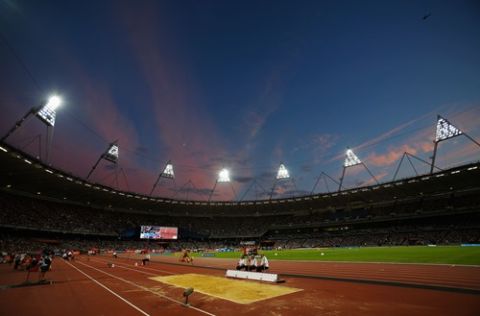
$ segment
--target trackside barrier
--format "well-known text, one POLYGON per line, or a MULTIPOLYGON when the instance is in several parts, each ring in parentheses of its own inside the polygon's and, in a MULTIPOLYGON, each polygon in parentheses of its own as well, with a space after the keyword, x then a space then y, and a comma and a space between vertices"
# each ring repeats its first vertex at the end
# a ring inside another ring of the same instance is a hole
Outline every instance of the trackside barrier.
POLYGON ((279 282, 278 275, 276 274, 267 273, 251 272, 245 271, 231 270, 227 270, 226 273, 226 277, 235 278, 246 279, 262 281, 271 282, 279 282))

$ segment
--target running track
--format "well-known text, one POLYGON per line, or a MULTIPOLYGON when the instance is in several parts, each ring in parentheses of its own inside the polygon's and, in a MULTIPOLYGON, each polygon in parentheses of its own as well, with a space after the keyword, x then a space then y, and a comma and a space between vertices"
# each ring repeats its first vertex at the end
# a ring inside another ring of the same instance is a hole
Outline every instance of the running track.
MULTIPOLYGON (((435 264, 403 264, 381 263, 356 263, 334 262, 293 261, 281 260, 270 260, 271 272, 287 276, 298 276, 325 279, 352 281, 368 283, 380 283, 385 282, 391 285, 421 287, 443 290, 461 291, 475 293, 480 293, 480 266, 451 265, 435 264)), ((195 258, 195 265, 211 268, 226 269, 233 269, 236 265, 237 260, 229 259, 195 258)), ((166 256, 155 256, 153 260, 171 264, 179 264, 177 258, 166 256)))
MULTIPOLYGON (((225 268, 230 268, 234 261, 210 259, 197 259, 195 265, 204 265, 210 268, 178 264, 174 261, 162 262, 153 261, 148 267, 134 266, 134 259, 120 258, 114 261, 108 257, 82 257, 73 262, 67 262, 55 258, 52 271, 46 276, 55 283, 49 285, 13 288, 5 286, 0 292, 0 315, 100 315, 297 315, 478 315, 480 310, 480 292, 467 292, 409 287, 412 283, 429 284, 475 290, 479 289, 479 268, 467 267, 399 265, 349 264, 331 263, 327 264, 275 261, 271 263, 273 272, 281 272, 286 281, 285 285, 305 289, 300 292, 247 305, 242 305, 196 293, 191 296, 192 308, 183 307, 181 303, 182 290, 147 279, 151 276, 185 273, 199 273, 222 276, 225 268), (374 283, 362 283, 344 280, 349 278, 354 279, 386 281, 381 278, 402 281, 408 286, 396 286, 374 283), (289 274, 307 274, 311 277, 294 277, 289 274), (116 268, 107 268, 107 262, 115 262, 116 268), (332 277, 332 280, 314 277, 332 277)), ((0 265, 0 285, 20 284, 25 278, 25 272, 13 271, 8 265, 0 265)), ((155 257, 153 260, 171 260, 175 258, 155 257)))

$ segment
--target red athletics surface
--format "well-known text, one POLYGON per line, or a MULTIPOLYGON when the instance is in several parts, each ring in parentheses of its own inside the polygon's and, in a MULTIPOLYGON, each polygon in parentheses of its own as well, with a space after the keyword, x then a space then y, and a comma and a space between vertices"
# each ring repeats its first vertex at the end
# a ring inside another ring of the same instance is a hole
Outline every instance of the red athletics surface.
MULTIPOLYGON (((174 263, 178 263, 178 258, 154 256, 147 266, 134 266, 138 259, 95 256, 89 258, 81 256, 71 263, 57 257, 54 261, 51 270, 46 277, 55 284, 13 288, 2 287, 24 282, 26 272, 13 271, 12 267, 3 263, 0 267, 0 315, 69 315, 73 316, 102 315, 293 315, 433 315, 480 315, 480 292, 469 293, 408 287, 333 281, 312 278, 286 277, 284 285, 304 289, 299 292, 247 305, 237 304, 194 292, 190 298, 191 307, 182 307, 182 289, 149 280, 148 277, 184 273, 198 273, 223 276, 225 270, 209 269, 195 266, 199 264, 231 267, 235 260, 195 259, 195 265, 184 264, 168 264, 156 260, 170 260, 174 263), (107 266, 108 262, 116 264, 112 269, 107 266)), ((305 274, 324 274, 328 272, 344 275, 374 278, 376 269, 390 280, 398 278, 409 281, 420 280, 425 284, 452 284, 460 288, 480 288, 478 281, 480 268, 439 266, 352 264, 292 262, 271 260, 272 272, 278 273, 288 271, 305 274)), ((39 274, 33 273, 31 279, 37 279, 39 274)), ((376 276, 380 281, 381 273, 376 276)))
MULTIPOLYGON (((331 278, 363 280, 385 281, 389 281, 408 284, 417 284, 468 289, 480 290, 480 266, 417 264, 362 263, 332 262, 295 261, 281 260, 270 260, 271 264, 269 272, 286 275, 307 275, 331 278)), ((227 269, 234 269, 238 260, 234 259, 206 258, 194 258, 194 265, 227 269)), ((178 258, 170 256, 155 256, 153 260, 169 263, 178 263, 178 258)), ((141 258, 137 255, 123 255, 129 258, 141 258)))

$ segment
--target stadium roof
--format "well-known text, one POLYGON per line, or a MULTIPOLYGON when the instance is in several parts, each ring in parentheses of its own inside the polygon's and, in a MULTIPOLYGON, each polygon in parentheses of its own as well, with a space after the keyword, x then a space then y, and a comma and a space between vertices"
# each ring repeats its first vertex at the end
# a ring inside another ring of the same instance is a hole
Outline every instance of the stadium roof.
POLYGON ((3 190, 20 194, 35 195, 41 198, 51 199, 109 209, 121 209, 177 215, 206 215, 211 214, 227 216, 237 214, 236 210, 241 209, 243 214, 277 214, 328 208, 334 208, 350 205, 365 205, 371 203, 422 196, 429 196, 452 191, 480 189, 480 163, 469 164, 428 175, 419 176, 367 187, 355 188, 332 193, 317 194, 292 198, 265 200, 228 202, 224 201, 201 201, 173 199, 154 197, 118 190, 82 179, 50 167, 31 157, 2 143, 0 147, 0 186, 3 190))

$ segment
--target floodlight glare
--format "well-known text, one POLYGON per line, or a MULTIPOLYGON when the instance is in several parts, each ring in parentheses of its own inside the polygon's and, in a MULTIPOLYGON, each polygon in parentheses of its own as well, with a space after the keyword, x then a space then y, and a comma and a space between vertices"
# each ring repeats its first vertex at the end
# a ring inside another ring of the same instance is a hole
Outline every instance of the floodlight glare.
POLYGON ((286 179, 290 177, 289 174, 288 170, 286 168, 283 164, 280 164, 279 169, 278 168, 276 179, 286 179))
POLYGON ((219 172, 218 181, 219 182, 230 182, 230 178, 229 171, 228 169, 223 169, 219 172))
POLYGON ((54 95, 50 97, 46 106, 47 107, 53 111, 54 111, 61 105, 62 101, 63 100, 59 97, 60 96, 54 95))
POLYGON ((56 109, 61 105, 62 101, 60 97, 55 95, 54 95, 49 98, 49 99, 46 105, 44 106, 38 111, 37 116, 46 124, 53 127, 55 124, 56 113, 56 109))
POLYGON ((346 156, 344 164, 344 167, 347 167, 354 166, 361 163, 360 159, 357 157, 351 149, 348 149, 346 152, 346 156))

